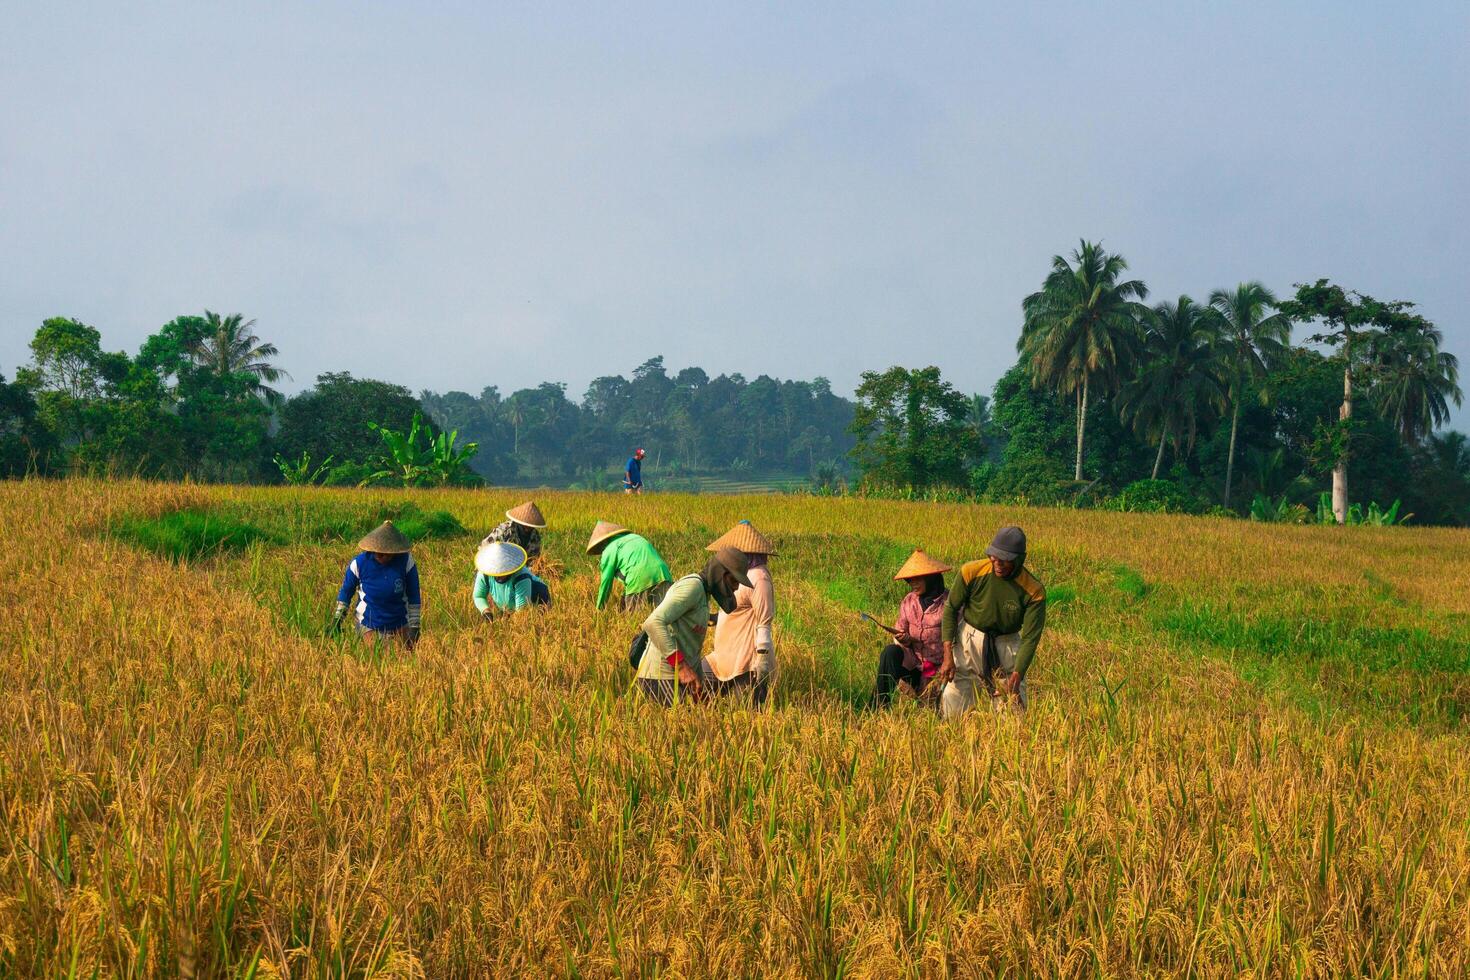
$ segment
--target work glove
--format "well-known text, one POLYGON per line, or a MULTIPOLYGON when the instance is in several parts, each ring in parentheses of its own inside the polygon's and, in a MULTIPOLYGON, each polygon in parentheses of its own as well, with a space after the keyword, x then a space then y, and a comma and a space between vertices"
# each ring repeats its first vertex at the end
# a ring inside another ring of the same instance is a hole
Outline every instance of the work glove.
POLYGON ((488 624, 494 621, 495 615, 491 609, 488 608, 481 611, 483 621, 488 624))
POLYGON ((406 628, 405 635, 407 644, 409 648, 413 648, 419 640, 420 636, 420 628, 417 626, 411 626, 406 628))
POLYGON ((331 628, 331 632, 334 636, 340 633, 342 623, 347 613, 347 608, 346 604, 338 601, 333 617, 331 628))

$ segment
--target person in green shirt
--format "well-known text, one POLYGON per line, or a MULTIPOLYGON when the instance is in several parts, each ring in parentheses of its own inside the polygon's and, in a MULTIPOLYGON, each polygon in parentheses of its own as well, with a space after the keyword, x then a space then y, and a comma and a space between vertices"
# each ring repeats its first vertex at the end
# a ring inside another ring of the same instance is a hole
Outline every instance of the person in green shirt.
POLYGON ((476 607, 487 622, 493 620, 496 611, 511 612, 537 605, 550 605, 551 599, 548 585, 526 567, 528 558, 526 550, 519 545, 506 542, 492 542, 479 547, 475 561, 477 572, 474 582, 472 597, 476 607))
POLYGON ((619 525, 599 520, 592 533, 587 548, 587 554, 600 556, 600 582, 596 602, 596 609, 602 610, 610 597, 614 581, 621 580, 623 584, 622 609, 627 610, 640 607, 655 607, 663 600, 673 578, 668 565, 649 541, 619 525))
POLYGON ((937 678, 947 683, 940 698, 941 714, 948 719, 960 717, 977 703, 981 687, 999 711, 1013 698, 1017 711, 1024 711, 1028 703, 1025 676, 1032 662, 1044 627, 1046 594, 1042 583, 1025 568, 1026 538, 1021 527, 1001 527, 986 550, 987 557, 964 565, 950 591, 942 622, 943 659, 937 678))
POLYGON ((699 573, 684 576, 672 584, 664 598, 641 625, 648 642, 637 666, 636 685, 644 696, 660 705, 669 706, 681 700, 704 700, 707 680, 701 654, 710 619, 709 603, 713 600, 726 614, 735 610, 737 587, 751 588, 748 556, 735 548, 726 545, 715 552, 699 573))

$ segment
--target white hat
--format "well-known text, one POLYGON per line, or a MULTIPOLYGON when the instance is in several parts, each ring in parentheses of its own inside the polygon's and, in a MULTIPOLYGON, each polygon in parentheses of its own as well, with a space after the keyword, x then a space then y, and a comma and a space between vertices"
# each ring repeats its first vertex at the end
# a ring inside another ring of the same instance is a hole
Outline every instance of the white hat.
POLYGON ((478 572, 491 577, 500 577, 512 574, 527 564, 527 552, 518 545, 507 542, 493 542, 480 546, 475 558, 475 564, 478 572))

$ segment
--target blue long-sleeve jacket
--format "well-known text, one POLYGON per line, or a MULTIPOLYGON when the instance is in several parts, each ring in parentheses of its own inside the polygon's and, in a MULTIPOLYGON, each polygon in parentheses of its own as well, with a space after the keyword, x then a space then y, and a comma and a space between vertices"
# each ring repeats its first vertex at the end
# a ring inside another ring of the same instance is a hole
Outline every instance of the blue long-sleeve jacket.
POLYGON ((363 552, 354 558, 347 567, 338 597, 338 604, 348 604, 355 591, 359 597, 355 610, 357 620, 367 629, 387 631, 419 625, 421 602, 419 572, 411 554, 396 555, 386 564, 379 563, 371 553, 363 552))

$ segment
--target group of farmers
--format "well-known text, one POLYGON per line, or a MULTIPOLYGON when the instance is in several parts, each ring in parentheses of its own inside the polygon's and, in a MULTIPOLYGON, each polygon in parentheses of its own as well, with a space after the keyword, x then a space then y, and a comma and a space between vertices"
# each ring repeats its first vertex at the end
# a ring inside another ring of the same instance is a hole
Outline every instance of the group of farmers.
MULTIPOLYGON (((621 610, 648 610, 628 652, 640 693, 659 705, 738 695, 759 708, 766 703, 777 672, 773 635, 775 596, 768 560, 777 554, 769 539, 745 520, 708 545, 709 558, 700 570, 677 579, 651 542, 623 526, 599 520, 585 550, 600 561, 596 608, 606 607, 616 581, 622 582, 621 610), (715 630, 710 652, 703 655, 708 629, 715 630)), ((898 697, 917 699, 953 719, 986 699, 998 709, 1024 711, 1028 702, 1025 678, 1044 628, 1046 593, 1026 564, 1026 536, 1020 527, 1000 527, 980 558, 962 565, 948 588, 944 579, 949 567, 916 549, 893 577, 909 584, 893 627, 877 624, 892 636, 878 656, 873 703, 886 709, 898 697)), ((421 604, 419 578, 408 537, 387 521, 360 541, 361 552, 348 564, 338 598, 333 628, 340 628, 355 594, 356 627, 366 640, 394 639, 412 645, 418 640, 421 604)), ((486 619, 552 602, 549 586, 536 572, 546 520, 534 501, 507 510, 506 519, 482 540, 475 556, 474 605, 486 619)))

